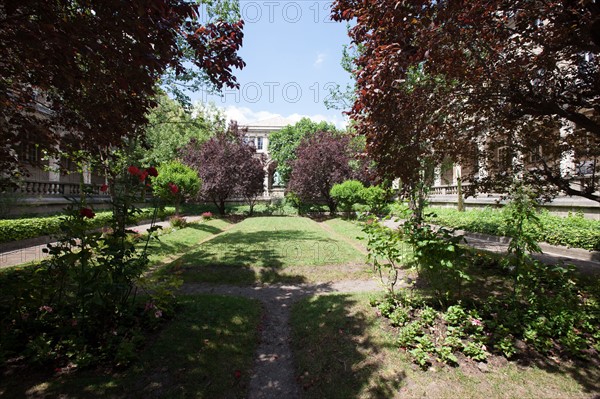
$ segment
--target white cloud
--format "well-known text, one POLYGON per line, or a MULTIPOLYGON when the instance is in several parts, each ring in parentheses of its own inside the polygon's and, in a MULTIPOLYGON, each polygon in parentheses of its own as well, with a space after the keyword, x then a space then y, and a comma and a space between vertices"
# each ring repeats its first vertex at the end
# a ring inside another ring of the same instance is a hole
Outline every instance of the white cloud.
POLYGON ((323 63, 325 61, 326 55, 325 53, 318 53, 318 54, 313 64, 314 67, 319 68, 323 63))
POLYGON ((304 117, 307 117, 314 121, 326 121, 333 124, 337 127, 341 129, 345 128, 348 123, 347 119, 341 115, 331 115, 315 114, 311 115, 295 113, 288 115, 283 115, 266 111, 254 111, 247 107, 228 106, 223 109, 226 116, 227 120, 235 120, 241 125, 279 117, 290 121, 290 123, 295 123, 304 117))

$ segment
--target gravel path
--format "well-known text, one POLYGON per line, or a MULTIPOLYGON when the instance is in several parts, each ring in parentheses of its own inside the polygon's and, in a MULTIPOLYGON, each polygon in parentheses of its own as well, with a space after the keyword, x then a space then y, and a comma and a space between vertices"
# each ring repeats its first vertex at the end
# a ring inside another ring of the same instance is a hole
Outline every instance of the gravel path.
POLYGON ((381 285, 372 279, 368 281, 344 281, 311 285, 307 284, 297 285, 289 285, 279 284, 244 287, 203 284, 184 284, 180 290, 181 294, 194 294, 205 293, 246 297, 260 300, 264 308, 260 343, 255 358, 248 395, 248 399, 297 399, 301 397, 301 392, 296 380, 294 364, 290 344, 291 337, 290 322, 290 312, 292 304, 303 297, 331 293, 374 292, 381 290, 381 285))

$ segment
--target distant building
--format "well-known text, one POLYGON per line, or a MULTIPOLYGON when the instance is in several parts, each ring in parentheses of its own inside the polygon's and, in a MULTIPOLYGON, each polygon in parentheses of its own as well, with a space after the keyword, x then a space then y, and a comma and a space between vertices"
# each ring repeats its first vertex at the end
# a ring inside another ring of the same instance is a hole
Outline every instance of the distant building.
POLYGON ((269 138, 272 133, 279 130, 288 125, 293 125, 297 121, 286 118, 280 117, 276 117, 255 122, 249 123, 240 127, 247 128, 246 138, 247 142, 253 142, 258 154, 263 154, 266 156, 265 169, 265 178, 263 200, 269 200, 275 198, 282 198, 284 195, 284 188, 279 179, 276 170, 276 162, 271 159, 269 155, 269 138))

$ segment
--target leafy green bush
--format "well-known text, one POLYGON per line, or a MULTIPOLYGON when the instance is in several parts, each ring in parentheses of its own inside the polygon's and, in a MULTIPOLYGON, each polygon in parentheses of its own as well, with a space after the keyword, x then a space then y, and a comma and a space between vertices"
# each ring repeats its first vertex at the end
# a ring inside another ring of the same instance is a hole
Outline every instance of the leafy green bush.
POLYGON ((388 199, 388 191, 379 186, 371 186, 363 189, 360 193, 361 201, 368 206, 370 212, 377 214, 381 214, 387 205, 388 199))
MULTIPOLYGON (((53 235, 60 232, 60 225, 64 218, 62 215, 55 216, 18 219, 0 220, 0 243, 22 240, 47 235, 53 235)), ((86 220, 85 222, 89 228, 98 228, 106 226, 110 220, 111 216, 111 212, 107 211, 105 212, 98 212, 94 218, 86 220)), ((142 220, 151 218, 154 211, 152 208, 146 208, 134 216, 132 222, 136 222, 142 220)), ((175 208, 169 207, 163 211, 163 216, 172 215, 175 208)))
POLYGON ((331 197, 335 200, 342 211, 349 213, 352 211, 352 206, 362 200, 362 192, 365 188, 361 182, 356 180, 347 180, 342 183, 336 184, 331 188, 330 193, 331 197))
POLYGON ((321 212, 325 211, 326 207, 322 205, 309 203, 302 201, 296 194, 292 192, 288 192, 285 197, 285 206, 291 207, 296 210, 299 215, 304 215, 311 212, 321 212))
POLYGON ((148 265, 148 244, 155 230, 156 212, 139 210, 133 203, 146 191, 149 173, 140 175, 138 167, 130 166, 127 173, 118 174, 111 184, 113 213, 108 222, 110 228, 103 231, 93 230, 94 223, 88 221, 99 219, 83 198, 69 206, 59 221, 60 234, 56 242, 48 245, 44 251, 51 255, 37 264, 8 274, 0 273, 0 358, 23 356, 30 362, 60 366, 68 364, 84 367, 100 362, 109 362, 116 366, 126 366, 133 360, 144 339, 144 331, 157 327, 165 317, 172 317, 175 304, 173 292, 179 282, 169 278, 157 279, 143 275, 148 265), (145 214, 153 215, 148 236, 143 237, 128 230, 126 225, 145 214), (145 304, 139 300, 142 293, 147 300, 145 304))
MULTIPOLYGON (((596 281, 579 280, 571 269, 537 263, 534 267, 525 269, 523 279, 529 283, 523 286, 516 301, 510 291, 496 292, 485 298, 472 298, 467 302, 459 302, 445 307, 428 295, 421 297, 422 291, 413 289, 410 296, 406 290, 393 294, 389 293, 380 300, 370 299, 371 305, 377 307, 381 316, 389 320, 390 325, 397 327, 396 344, 410 355, 417 364, 424 368, 428 367, 434 360, 451 365, 457 365, 456 353, 460 353, 476 361, 485 361, 491 353, 510 358, 528 353, 532 350, 542 355, 559 353, 567 357, 586 357, 600 349, 600 332, 597 327, 600 322, 600 284, 596 281)), ((497 270, 506 280, 510 280, 506 270, 497 270)))
MULTIPOLYGON (((587 219, 580 214, 569 215, 568 217, 561 217, 550 215, 545 209, 538 213, 539 226, 527 222, 524 227, 526 233, 533 234, 539 242, 544 242, 555 245, 560 245, 591 250, 600 250, 600 221, 587 219)), ((427 218, 428 222, 454 228, 481 233, 502 236, 509 235, 509 229, 502 211, 489 208, 485 208, 481 210, 470 210, 462 212, 449 208, 430 208, 429 211, 435 213, 427 218)))
POLYGON ((199 191, 201 184, 200 179, 197 172, 191 168, 177 161, 172 161, 161 165, 158 171, 158 175, 154 179, 154 190, 156 195, 167 201, 172 201, 175 206, 175 212, 178 216, 181 202, 186 199, 194 197, 199 191))

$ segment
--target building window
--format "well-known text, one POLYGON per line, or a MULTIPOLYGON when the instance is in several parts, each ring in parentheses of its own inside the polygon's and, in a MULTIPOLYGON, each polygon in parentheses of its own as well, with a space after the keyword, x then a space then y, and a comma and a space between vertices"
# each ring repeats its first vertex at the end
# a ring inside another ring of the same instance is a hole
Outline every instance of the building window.
POLYGON ((27 144, 21 146, 19 157, 23 160, 30 163, 36 163, 40 161, 40 156, 37 145, 27 144))
POLYGON ((257 139, 256 146, 257 150, 263 150, 263 137, 257 137, 257 139))

